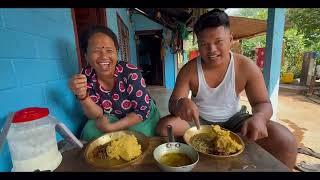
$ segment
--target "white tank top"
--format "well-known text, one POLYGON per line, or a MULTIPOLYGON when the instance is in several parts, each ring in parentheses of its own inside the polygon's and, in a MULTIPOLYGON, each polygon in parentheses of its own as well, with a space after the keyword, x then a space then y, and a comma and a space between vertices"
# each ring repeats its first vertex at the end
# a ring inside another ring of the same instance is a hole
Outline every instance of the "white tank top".
POLYGON ((196 97, 191 96, 191 100, 197 105, 199 112, 201 118, 208 121, 213 122, 224 122, 226 121, 241 109, 239 97, 236 93, 235 86, 235 76, 234 59, 233 54, 234 53, 230 52, 231 58, 227 71, 223 80, 216 88, 212 88, 207 85, 204 75, 201 63, 201 57, 199 56, 197 60, 197 68, 198 80, 199 84, 198 87, 198 91, 196 97))

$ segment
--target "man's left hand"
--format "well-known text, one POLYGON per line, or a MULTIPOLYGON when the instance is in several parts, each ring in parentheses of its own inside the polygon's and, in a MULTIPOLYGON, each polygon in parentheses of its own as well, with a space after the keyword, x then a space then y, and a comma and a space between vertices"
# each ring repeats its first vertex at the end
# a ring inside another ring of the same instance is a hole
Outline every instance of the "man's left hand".
POLYGON ((249 141, 255 141, 263 138, 268 137, 268 133, 266 123, 266 121, 263 115, 257 114, 255 114, 246 121, 244 123, 241 129, 241 133, 242 135, 247 137, 249 141))

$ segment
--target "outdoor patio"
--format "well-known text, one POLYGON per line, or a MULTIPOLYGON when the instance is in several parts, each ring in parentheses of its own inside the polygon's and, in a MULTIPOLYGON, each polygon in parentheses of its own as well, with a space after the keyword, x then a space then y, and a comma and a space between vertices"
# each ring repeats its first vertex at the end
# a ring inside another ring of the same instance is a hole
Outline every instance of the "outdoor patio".
MULTIPOLYGON (((312 100, 304 96, 291 91, 280 89, 279 91, 278 110, 277 114, 278 122, 290 129, 296 137, 299 147, 304 146, 308 147, 312 149, 317 152, 320 152, 320 134, 317 132, 320 132, 320 118, 320 110, 319 112, 320 104, 316 103, 312 100)), ((168 90, 162 87, 154 86, 147 87, 155 100, 162 116, 167 115, 168 113, 168 103, 172 90, 168 90)), ((304 161, 310 164, 320 164, 320 159, 319 159, 302 154, 298 154, 297 162, 304 161)), ((244 92, 241 95, 240 100, 241 104, 246 105, 251 113, 251 110, 248 100, 244 92)))

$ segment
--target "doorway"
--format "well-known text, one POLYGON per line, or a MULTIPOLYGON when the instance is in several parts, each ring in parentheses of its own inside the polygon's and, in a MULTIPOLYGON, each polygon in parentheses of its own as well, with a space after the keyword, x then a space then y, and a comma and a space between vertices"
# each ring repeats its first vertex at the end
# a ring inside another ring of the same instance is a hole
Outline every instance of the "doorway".
POLYGON ((163 86, 164 73, 163 66, 164 66, 162 56, 161 57, 162 31, 160 30, 154 30, 156 31, 150 30, 152 31, 138 31, 136 32, 137 46, 137 57, 138 61, 137 63, 138 67, 142 70, 142 74, 145 80, 147 85, 163 86))
POLYGON ((84 56, 84 52, 81 50, 79 41, 82 36, 87 29, 92 26, 99 25, 103 26, 107 26, 106 12, 105 8, 73 8, 72 11, 72 15, 74 27, 76 43, 77 52, 79 59, 80 68, 86 67, 87 63, 84 56))

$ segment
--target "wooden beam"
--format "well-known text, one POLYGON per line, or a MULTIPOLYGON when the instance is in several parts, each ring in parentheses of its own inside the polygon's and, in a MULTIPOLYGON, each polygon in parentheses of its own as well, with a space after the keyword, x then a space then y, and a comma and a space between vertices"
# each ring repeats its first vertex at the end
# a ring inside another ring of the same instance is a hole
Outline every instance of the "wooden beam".
POLYGON ((135 11, 143 15, 151 20, 160 24, 171 30, 174 30, 174 28, 167 25, 151 16, 140 9, 138 8, 134 8, 135 11))

